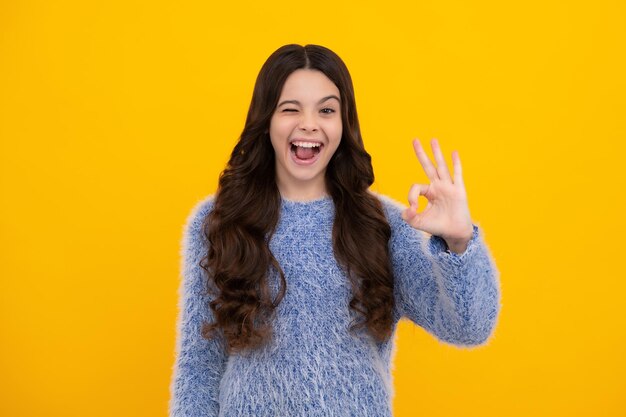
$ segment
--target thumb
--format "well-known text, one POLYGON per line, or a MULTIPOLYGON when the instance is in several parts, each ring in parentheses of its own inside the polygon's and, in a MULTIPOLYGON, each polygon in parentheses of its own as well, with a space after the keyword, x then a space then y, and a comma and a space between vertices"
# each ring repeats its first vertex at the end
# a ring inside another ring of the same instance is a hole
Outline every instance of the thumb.
POLYGON ((404 221, 414 228, 420 229, 421 224, 422 220, 422 214, 417 212, 417 206, 410 205, 400 214, 404 221))
POLYGON ((429 185, 423 184, 413 184, 410 189, 408 196, 408 200, 410 205, 402 212, 402 218, 410 225, 415 228, 419 228, 419 224, 421 221, 421 214, 417 213, 418 207, 418 197, 427 193, 429 185))
POLYGON ((411 223, 415 216, 417 216, 417 207, 412 205, 403 210, 401 214, 402 218, 408 223, 411 224, 411 223))

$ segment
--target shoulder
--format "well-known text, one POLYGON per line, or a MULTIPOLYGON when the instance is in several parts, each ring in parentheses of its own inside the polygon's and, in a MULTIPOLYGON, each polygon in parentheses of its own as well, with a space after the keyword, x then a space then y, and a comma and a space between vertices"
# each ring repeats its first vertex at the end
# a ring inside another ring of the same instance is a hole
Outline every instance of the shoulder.
POLYGON ((203 224, 205 219, 213 208, 214 204, 215 196, 213 193, 200 198, 193 204, 191 209, 188 213, 183 225, 183 229, 182 233, 183 237, 183 242, 182 249, 183 253, 187 252, 190 249, 196 249, 204 244, 203 224))
POLYGON ((382 205, 384 213, 391 228, 391 242, 395 248, 396 244, 403 246, 408 242, 422 241, 424 237, 428 237, 430 235, 425 232, 417 230, 408 224, 402 217, 402 213, 407 207, 406 205, 388 196, 370 191, 374 196, 378 198, 382 205))
POLYGON ((374 196, 381 202, 383 209, 385 215, 389 223, 393 226, 400 224, 399 222, 405 222, 402 218, 402 212, 405 210, 406 206, 400 202, 386 195, 371 191, 369 192, 374 196))
POLYGON ((209 195, 202 197, 195 202, 189 212, 185 221, 185 229, 188 230, 194 226, 198 227, 198 223, 202 223, 204 219, 209 213, 213 209, 215 198, 215 194, 209 194, 209 195))

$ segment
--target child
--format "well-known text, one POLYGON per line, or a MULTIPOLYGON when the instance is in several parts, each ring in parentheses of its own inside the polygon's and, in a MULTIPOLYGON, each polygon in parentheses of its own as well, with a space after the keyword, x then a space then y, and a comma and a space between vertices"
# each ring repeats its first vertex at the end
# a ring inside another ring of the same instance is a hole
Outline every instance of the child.
POLYGON ((415 152, 430 182, 411 186, 408 208, 368 189, 374 180, 370 157, 363 147, 351 78, 344 62, 334 53, 321 45, 291 45, 281 47, 267 59, 257 78, 245 126, 219 181, 217 194, 203 198, 190 213, 184 229, 176 359, 171 385, 170 416, 258 416, 392 416, 393 386, 390 371, 397 322, 404 316, 442 341, 459 346, 483 345, 493 333, 500 308, 499 274, 479 228, 470 219, 458 152, 452 152, 454 177, 449 172, 436 139, 431 142, 437 166, 433 165, 418 140, 413 141, 415 152), (426 209, 417 213, 418 195, 428 198, 426 209))

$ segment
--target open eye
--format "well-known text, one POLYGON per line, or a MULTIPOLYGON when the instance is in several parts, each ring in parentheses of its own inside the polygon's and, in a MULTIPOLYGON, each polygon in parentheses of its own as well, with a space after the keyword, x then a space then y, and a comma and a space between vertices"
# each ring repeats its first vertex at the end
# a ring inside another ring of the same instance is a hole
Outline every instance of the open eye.
POLYGON ((323 110, 322 108, 322 112, 324 112, 326 114, 331 114, 335 112, 335 110, 331 108, 324 108, 323 110), (327 113, 326 110, 329 110, 327 113))

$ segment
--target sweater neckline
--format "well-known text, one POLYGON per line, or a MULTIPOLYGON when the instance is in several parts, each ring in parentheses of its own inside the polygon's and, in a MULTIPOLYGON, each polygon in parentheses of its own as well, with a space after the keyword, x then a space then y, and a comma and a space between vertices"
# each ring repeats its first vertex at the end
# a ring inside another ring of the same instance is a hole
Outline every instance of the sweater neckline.
POLYGON ((311 206, 322 205, 329 202, 332 202, 332 197, 329 195, 324 195, 324 196, 310 200, 292 200, 281 196, 281 201, 284 206, 291 207, 302 207, 311 206))

